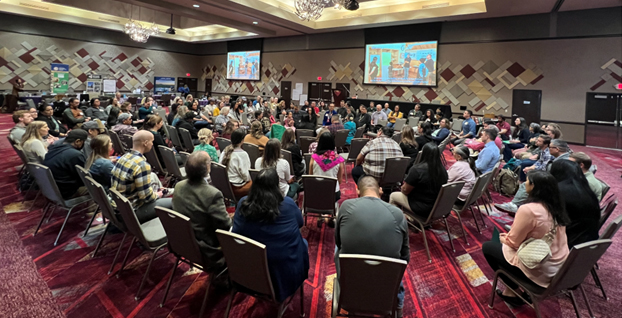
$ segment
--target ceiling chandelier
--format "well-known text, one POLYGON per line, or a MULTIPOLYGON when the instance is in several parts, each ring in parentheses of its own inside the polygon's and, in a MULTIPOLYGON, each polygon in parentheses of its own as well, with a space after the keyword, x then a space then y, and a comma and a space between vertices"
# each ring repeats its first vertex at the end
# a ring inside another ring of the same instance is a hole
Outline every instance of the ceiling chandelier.
MULTIPOLYGON (((129 35, 130 38, 134 41, 142 43, 146 43, 150 36, 156 35, 160 33, 159 29, 155 22, 155 20, 151 26, 144 26, 138 21, 134 21, 130 15, 130 19, 124 26, 124 32, 129 35)), ((139 18, 140 16, 140 7, 139 9, 139 18)))
POLYGON ((295 13, 301 20, 306 21, 314 21, 320 18, 322 14, 324 8, 331 7, 335 9, 340 10, 343 8, 348 9, 348 3, 353 2, 357 2, 350 0, 294 0, 295 13))

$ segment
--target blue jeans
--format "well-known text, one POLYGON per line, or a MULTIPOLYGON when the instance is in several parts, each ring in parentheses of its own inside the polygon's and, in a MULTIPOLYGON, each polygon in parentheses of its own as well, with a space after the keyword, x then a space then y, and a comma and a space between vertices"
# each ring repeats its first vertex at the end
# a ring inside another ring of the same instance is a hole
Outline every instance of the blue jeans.
POLYGON ((532 160, 526 159, 521 161, 520 174, 520 181, 524 182, 525 180, 526 182, 526 175, 523 171, 524 168, 532 166, 534 163, 535 165, 536 160, 532 160))
POLYGON ((519 188, 512 201, 510 201, 516 205, 516 206, 520 206, 526 202, 528 197, 528 193, 526 192, 525 183, 522 183, 519 187, 519 188))
POLYGON ((387 123, 387 127, 392 128, 395 126, 395 123, 389 123, 391 122, 387 123))
POLYGON ((511 143, 509 144, 505 144, 505 146, 503 150, 503 158, 505 162, 508 162, 512 157, 512 150, 524 148, 525 146, 524 144, 520 143, 511 143))
POLYGON ((410 67, 408 66, 409 67, 404 67, 404 74, 406 79, 410 78, 409 77, 409 71, 410 67))

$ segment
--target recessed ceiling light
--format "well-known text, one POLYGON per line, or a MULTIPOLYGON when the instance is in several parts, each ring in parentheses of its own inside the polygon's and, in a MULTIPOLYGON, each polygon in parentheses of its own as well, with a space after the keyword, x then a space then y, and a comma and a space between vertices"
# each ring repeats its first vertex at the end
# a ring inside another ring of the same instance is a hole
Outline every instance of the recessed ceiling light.
POLYGON ((256 25, 260 22, 255 21, 252 23, 256 25))
POLYGON ((193 7, 197 8, 200 6, 198 4, 194 4, 193 7))

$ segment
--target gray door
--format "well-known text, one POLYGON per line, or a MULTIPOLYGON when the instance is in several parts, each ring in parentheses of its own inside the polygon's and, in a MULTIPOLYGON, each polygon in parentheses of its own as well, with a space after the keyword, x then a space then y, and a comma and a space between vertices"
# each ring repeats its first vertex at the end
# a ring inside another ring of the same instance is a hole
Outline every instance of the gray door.
POLYGON ((622 94, 594 93, 587 93, 586 106, 586 139, 586 145, 607 148, 622 149, 622 134, 620 125, 622 114, 621 106, 622 102, 622 94))
POLYGON ((540 116, 541 102, 542 92, 539 90, 524 90, 514 89, 512 99, 512 119, 511 123, 513 124, 515 118, 520 117, 526 118, 525 119, 528 124, 534 122, 539 123, 541 119, 540 116))

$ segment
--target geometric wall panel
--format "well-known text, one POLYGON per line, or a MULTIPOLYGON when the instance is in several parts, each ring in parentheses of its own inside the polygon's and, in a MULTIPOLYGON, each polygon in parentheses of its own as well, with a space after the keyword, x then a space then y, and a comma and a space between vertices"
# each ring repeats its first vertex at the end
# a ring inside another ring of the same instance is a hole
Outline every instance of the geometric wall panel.
POLYGON ((225 63, 219 67, 210 65, 204 66, 201 78, 203 80, 210 78, 212 79, 212 92, 223 93, 252 95, 262 92, 266 92, 272 95, 280 95, 280 82, 289 77, 296 72, 296 68, 289 63, 276 67, 270 62, 266 65, 262 65, 261 70, 260 81, 241 81, 227 80, 226 75, 227 69, 225 63))
POLYGON ((100 53, 90 52, 83 48, 71 53, 61 50, 54 45, 46 48, 37 48, 24 41, 19 48, 12 48, 0 47, 0 83, 4 84, 9 81, 18 78, 25 80, 25 85, 35 87, 39 85, 48 85, 50 81, 50 63, 63 63, 69 65, 69 71, 71 75, 69 83, 70 90, 76 90, 85 84, 88 74, 100 74, 106 79, 113 78, 124 85, 116 85, 119 90, 152 89, 153 85, 149 79, 154 77, 153 61, 148 58, 144 59, 137 55, 129 57, 122 53, 117 56, 113 56, 105 51, 100 53))
POLYGON ((618 83, 622 83, 622 61, 613 58, 601 66, 601 68, 604 72, 599 81, 593 85, 589 90, 594 91, 609 81, 613 81, 614 85, 618 83))

